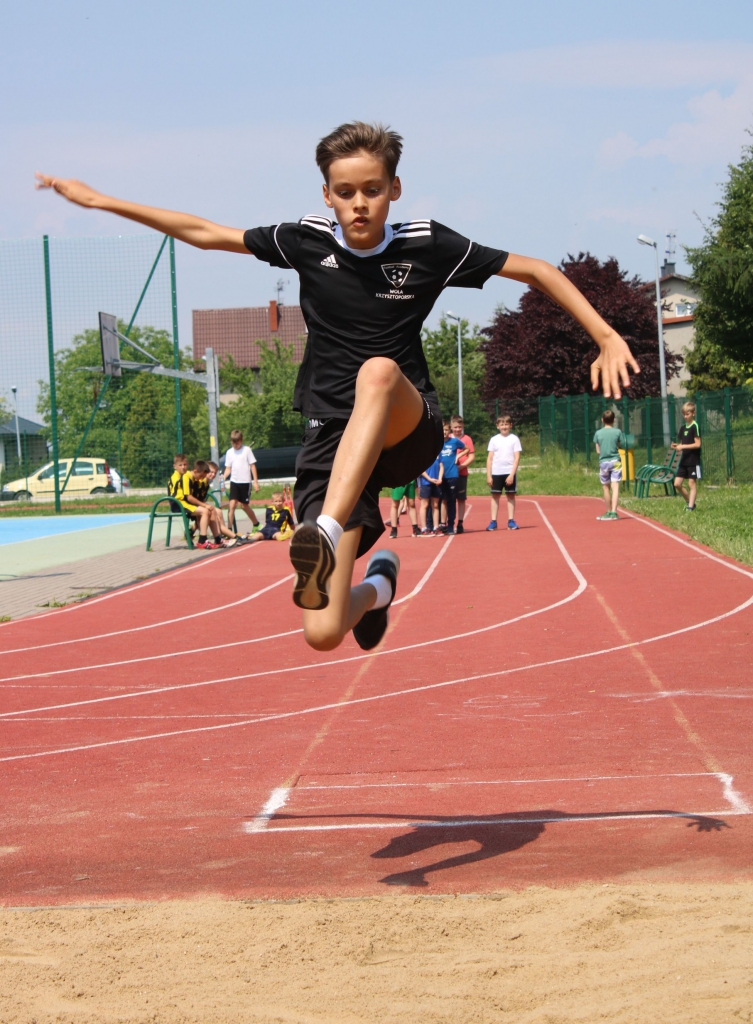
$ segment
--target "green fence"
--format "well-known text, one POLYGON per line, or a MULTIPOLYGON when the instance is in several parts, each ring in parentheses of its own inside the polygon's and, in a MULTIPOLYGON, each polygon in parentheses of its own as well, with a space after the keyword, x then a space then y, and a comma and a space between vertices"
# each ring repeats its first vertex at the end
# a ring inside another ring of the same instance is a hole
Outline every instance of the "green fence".
MULTIPOLYGON (((603 412, 610 407, 615 413, 615 426, 635 436, 635 469, 648 462, 662 462, 668 447, 683 422, 681 410, 684 397, 629 399, 625 397, 619 400, 584 394, 579 396, 539 397, 539 427, 541 450, 554 446, 566 451, 572 460, 596 461, 593 436, 600 425, 603 412)), ((702 440, 702 467, 705 480, 716 484, 728 482, 753 482, 753 389, 744 387, 713 392, 700 392, 695 395, 696 415, 702 440)))
MULTIPOLYGON (((171 471, 173 452, 185 449, 190 456, 207 455, 193 434, 191 422, 206 401, 202 389, 193 384, 126 370, 120 378, 107 378, 95 368, 101 364, 98 312, 116 314, 120 330, 166 366, 189 369, 191 360, 178 347, 175 266, 173 241, 152 233, 98 238, 44 238, 0 242, 0 435, 4 449, 3 480, 35 471, 46 460, 67 459, 70 470, 74 456, 103 458, 136 486, 161 486, 171 471), (42 425, 42 432, 26 432, 20 460, 9 430, 16 410, 21 418, 42 425)), ((144 359, 134 347, 121 343, 121 358, 138 362, 144 359)), ((66 481, 63 476, 56 489, 63 490, 66 481)))

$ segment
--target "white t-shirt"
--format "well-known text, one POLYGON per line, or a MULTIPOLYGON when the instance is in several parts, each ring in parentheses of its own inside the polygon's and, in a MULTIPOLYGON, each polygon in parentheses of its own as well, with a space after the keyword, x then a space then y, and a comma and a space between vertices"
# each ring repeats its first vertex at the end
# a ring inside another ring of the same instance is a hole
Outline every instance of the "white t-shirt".
POLYGON ((240 484, 247 484, 251 482, 251 465, 255 464, 256 460, 251 449, 247 446, 237 449, 231 447, 227 452, 225 458, 225 468, 231 468, 230 481, 240 484))
POLYGON ((487 450, 493 453, 492 466, 491 475, 509 475, 512 471, 514 464, 514 453, 522 451, 521 443, 517 435, 511 433, 506 436, 499 434, 495 435, 489 442, 487 450))

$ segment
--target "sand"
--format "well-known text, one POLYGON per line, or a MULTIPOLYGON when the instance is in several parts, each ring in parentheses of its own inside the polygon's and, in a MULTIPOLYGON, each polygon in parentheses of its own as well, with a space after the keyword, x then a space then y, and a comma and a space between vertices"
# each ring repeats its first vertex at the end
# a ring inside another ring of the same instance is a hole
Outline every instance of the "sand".
POLYGON ((354 899, 319 899, 285 902, 177 901, 107 907, 0 911, 0 1021, 4 1024, 95 1024, 157 1022, 161 1024, 394 1024, 445 1024, 607 1022, 709 1024, 753 1022, 753 883, 723 885, 675 884, 587 886, 569 889, 537 888, 479 896, 414 897, 410 895, 354 899))

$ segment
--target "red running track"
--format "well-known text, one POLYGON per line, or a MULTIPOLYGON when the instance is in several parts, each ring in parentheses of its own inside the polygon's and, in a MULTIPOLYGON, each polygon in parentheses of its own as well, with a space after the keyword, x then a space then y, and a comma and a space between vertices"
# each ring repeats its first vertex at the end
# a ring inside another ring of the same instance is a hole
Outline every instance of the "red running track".
POLYGON ((78 606, 0 627, 1 896, 5 905, 45 905, 216 894, 235 897, 379 893, 391 886, 440 892, 484 891, 513 886, 623 880, 751 878, 751 684, 749 636, 753 627, 753 572, 643 519, 597 524, 598 502, 587 498, 550 497, 520 501, 520 532, 484 533, 486 501, 478 499, 461 538, 393 541, 402 561, 400 596, 384 646, 365 656, 350 638, 335 652, 320 655, 305 647, 292 601, 285 544, 247 546, 78 606))

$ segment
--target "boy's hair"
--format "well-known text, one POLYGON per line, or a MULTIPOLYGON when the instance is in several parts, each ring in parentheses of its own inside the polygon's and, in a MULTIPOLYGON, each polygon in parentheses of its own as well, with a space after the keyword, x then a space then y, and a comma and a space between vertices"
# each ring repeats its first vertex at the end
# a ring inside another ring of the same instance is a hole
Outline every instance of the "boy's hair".
POLYGON ((365 151, 380 158, 383 162, 391 180, 395 179, 397 166, 402 152, 402 137, 381 123, 370 124, 359 121, 343 124, 321 139, 316 149, 316 162, 326 181, 329 181, 329 169, 332 162, 337 159, 355 155, 360 151, 365 151))
POLYGON ((193 466, 194 471, 204 475, 208 473, 209 469, 209 464, 204 460, 196 460, 193 466))
POLYGON ((449 420, 444 418, 443 418, 442 422, 443 428, 450 428, 451 424, 449 420))
POLYGON ((230 438, 231 442, 239 440, 243 441, 243 435, 241 431, 237 429, 233 429, 230 434, 230 438))
POLYGON ((606 410, 602 415, 602 420, 605 425, 612 425, 615 420, 615 414, 613 410, 606 410))
POLYGON ((173 460, 173 466, 176 467, 179 463, 188 461, 186 455, 180 453, 174 455, 173 460))
POLYGON ((218 473, 219 469, 219 468, 218 464, 213 461, 208 461, 208 464, 207 462, 208 467, 218 473))
POLYGON ((456 414, 451 416, 451 421, 450 419, 451 426, 457 424, 464 425, 464 420, 462 416, 456 414))
POLYGON ((694 402, 690 401, 683 402, 682 409, 690 409, 695 414, 696 410, 696 406, 694 402))
POLYGON ((507 414, 503 414, 498 416, 496 420, 496 424, 505 423, 510 423, 511 426, 513 422, 511 415, 507 414))

